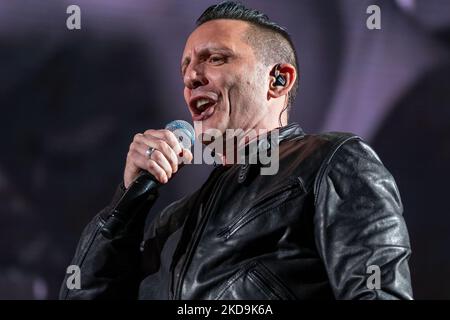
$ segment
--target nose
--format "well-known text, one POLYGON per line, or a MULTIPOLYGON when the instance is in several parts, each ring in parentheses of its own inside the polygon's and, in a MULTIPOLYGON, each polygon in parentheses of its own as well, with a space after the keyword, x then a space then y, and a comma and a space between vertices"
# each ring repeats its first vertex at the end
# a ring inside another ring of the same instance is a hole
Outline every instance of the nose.
POLYGON ((204 73, 200 68, 199 66, 194 67, 188 66, 184 76, 184 83, 186 87, 192 90, 197 88, 201 86, 204 86, 208 84, 208 81, 204 73))

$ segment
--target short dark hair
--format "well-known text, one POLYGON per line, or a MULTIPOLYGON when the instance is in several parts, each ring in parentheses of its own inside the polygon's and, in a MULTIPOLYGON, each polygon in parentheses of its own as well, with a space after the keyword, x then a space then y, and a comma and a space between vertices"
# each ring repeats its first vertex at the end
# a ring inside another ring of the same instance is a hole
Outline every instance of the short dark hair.
MULTIPOLYGON (((196 25, 199 26, 211 20, 224 19, 240 20, 248 22, 251 26, 249 30, 251 34, 246 37, 246 41, 251 45, 257 55, 262 59, 263 63, 267 65, 279 63, 288 63, 294 66, 298 72, 297 56, 295 48, 290 35, 285 28, 270 20, 268 16, 256 10, 247 8, 243 4, 232 1, 226 1, 219 4, 208 7, 197 20, 196 25)), ((288 96, 288 102, 287 107, 290 107, 295 99, 298 88, 298 76, 288 96)))

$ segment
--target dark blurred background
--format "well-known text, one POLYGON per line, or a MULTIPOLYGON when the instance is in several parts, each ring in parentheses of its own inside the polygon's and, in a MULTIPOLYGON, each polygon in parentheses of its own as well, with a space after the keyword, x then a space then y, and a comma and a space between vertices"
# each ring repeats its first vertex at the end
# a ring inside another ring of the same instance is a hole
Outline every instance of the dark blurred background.
MULTIPOLYGON (((134 134, 149 128, 160 128, 173 119, 191 120, 183 99, 179 65, 186 38, 193 29, 195 20, 212 1, 138 0, 41 0, 0 0, 0 105, 1 109, 0 206, 0 299, 55 299, 65 272, 84 226, 108 202, 121 179, 128 146, 134 134), (67 8, 72 3, 81 7, 81 30, 66 29, 67 8)), ((267 13, 271 18, 289 29, 298 50, 300 70, 300 90, 290 121, 298 121, 307 132, 334 131, 350 131, 359 134, 373 146, 396 179, 405 208, 404 215, 409 229, 413 251, 410 262, 415 298, 450 298, 450 212, 449 208, 450 158, 450 0, 395 0, 375 1, 353 0, 285 0, 273 1, 249 0, 242 3, 267 13), (381 30, 368 30, 366 8, 374 3, 381 7, 381 30)), ((176 179, 161 189, 161 196, 152 213, 201 185, 211 169, 203 164, 183 169, 176 179)))

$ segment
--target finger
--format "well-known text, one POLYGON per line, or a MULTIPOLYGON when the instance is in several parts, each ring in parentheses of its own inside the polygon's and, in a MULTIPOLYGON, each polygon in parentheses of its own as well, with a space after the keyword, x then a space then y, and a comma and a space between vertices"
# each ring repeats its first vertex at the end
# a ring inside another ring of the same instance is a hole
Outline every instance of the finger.
POLYGON ((146 155, 146 152, 149 147, 152 147, 161 152, 166 158, 172 167, 171 171, 176 172, 178 169, 178 159, 176 154, 174 150, 166 141, 150 135, 148 134, 143 134, 136 139, 136 142, 145 145, 145 147, 140 147, 139 150, 143 155, 146 155))
POLYGON ((181 163, 184 164, 190 164, 192 162, 193 158, 193 156, 190 150, 188 149, 183 149, 182 155, 180 159, 181 163))
POLYGON ((173 170, 171 165, 165 156, 159 150, 155 150, 152 154, 151 156, 151 160, 155 161, 165 172, 169 180, 172 176, 173 170))
MULTIPOLYGON (((149 148, 145 145, 140 143, 133 142, 132 150, 133 150, 138 153, 141 159, 139 163, 144 165, 148 165, 146 163, 146 159, 149 159, 155 161, 158 165, 158 166, 164 170, 168 179, 170 179, 172 175, 173 172, 172 167, 168 160, 166 158, 159 150, 155 149, 151 155, 150 159, 146 152, 149 148)), ((145 169, 146 171, 146 168, 142 168, 145 169)))
POLYGON ((150 159, 148 159, 147 162, 148 172, 149 172, 162 183, 164 184, 168 182, 169 178, 166 173, 154 160, 150 159))
POLYGON ((168 177, 165 170, 155 161, 152 159, 150 159, 146 156, 144 156, 139 153, 135 151, 130 151, 130 160, 134 165, 143 170, 147 171, 155 177, 158 181, 162 183, 166 183, 168 181, 168 177))
MULTIPOLYGON (((141 155, 146 157, 149 158, 148 154, 149 146, 143 143, 137 142, 133 142, 130 146, 130 150, 136 151, 137 152, 141 155)), ((156 147, 154 152, 153 150, 153 154, 156 150, 156 147)))
POLYGON ((175 134, 169 130, 165 129, 160 129, 162 130, 148 130, 144 132, 144 136, 148 134, 154 136, 163 140, 167 142, 171 148, 175 151, 176 154, 180 154, 182 151, 182 146, 175 134))

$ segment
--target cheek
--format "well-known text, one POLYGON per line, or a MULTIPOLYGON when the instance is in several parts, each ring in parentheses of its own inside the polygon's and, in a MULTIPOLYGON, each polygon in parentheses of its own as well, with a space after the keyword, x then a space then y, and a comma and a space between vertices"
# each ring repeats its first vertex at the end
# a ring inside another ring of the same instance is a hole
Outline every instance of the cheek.
POLYGON ((254 104, 257 97, 263 95, 262 80, 259 75, 256 75, 255 72, 246 70, 239 70, 239 73, 234 70, 229 70, 229 72, 222 72, 219 74, 210 73, 210 80, 216 88, 220 88, 222 92, 224 101, 233 109, 234 108, 246 109, 246 106, 250 104, 254 104))
POLYGON ((222 90, 226 92, 232 83, 232 78, 227 71, 222 71, 224 72, 211 72, 209 76, 209 82, 211 83, 212 87, 222 90))
POLYGON ((236 77, 231 76, 230 73, 222 72, 224 73, 211 75, 209 79, 211 84, 213 88, 215 88, 219 91, 221 96, 221 100, 227 105, 232 104, 236 96, 234 93, 239 86, 237 84, 236 77))
POLYGON ((184 98, 186 102, 186 104, 188 104, 190 99, 190 96, 187 88, 185 87, 183 91, 184 98))
POLYGON ((236 82, 236 86, 235 90, 237 98, 242 103, 244 107, 248 107, 257 102, 263 92, 263 88, 260 79, 256 78, 252 75, 244 75, 236 82))

